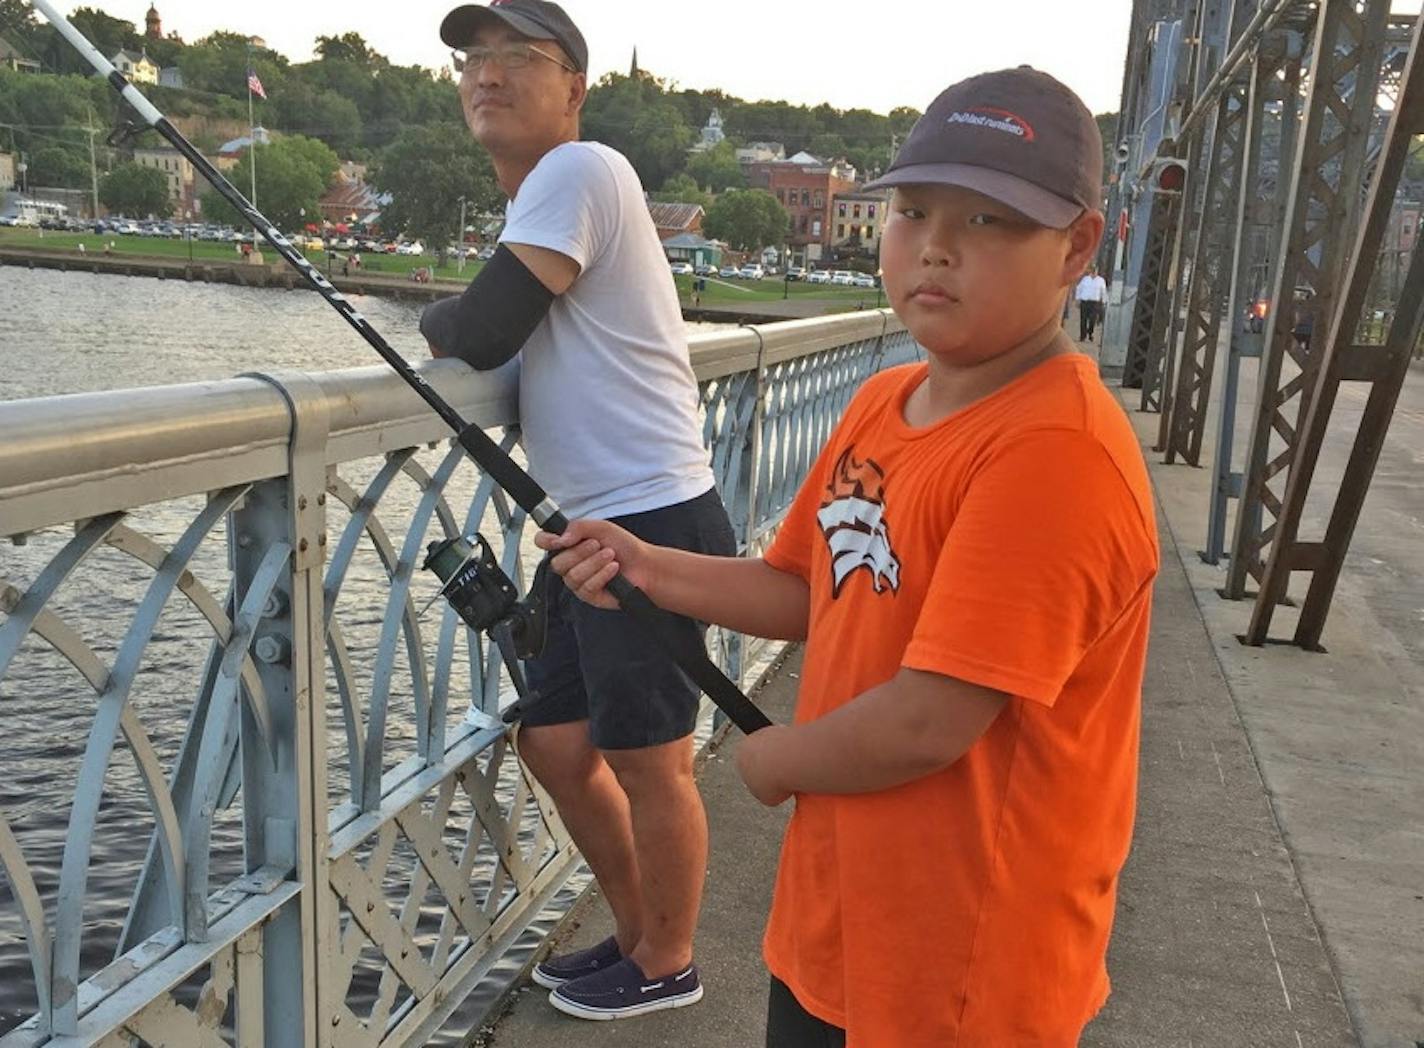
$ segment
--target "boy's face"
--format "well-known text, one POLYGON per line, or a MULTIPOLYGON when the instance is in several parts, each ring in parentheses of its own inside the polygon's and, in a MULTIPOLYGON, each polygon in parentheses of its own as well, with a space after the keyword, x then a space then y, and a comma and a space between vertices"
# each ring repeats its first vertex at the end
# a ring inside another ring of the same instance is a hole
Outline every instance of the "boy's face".
POLYGON ((945 185, 897 186, 881 242, 882 279, 891 305, 924 349, 947 362, 965 366, 988 360, 1014 348, 1061 314, 1063 291, 1083 274, 1101 236, 1103 221, 1098 212, 1087 212, 1065 231, 1041 226, 1006 205, 971 190, 945 185))

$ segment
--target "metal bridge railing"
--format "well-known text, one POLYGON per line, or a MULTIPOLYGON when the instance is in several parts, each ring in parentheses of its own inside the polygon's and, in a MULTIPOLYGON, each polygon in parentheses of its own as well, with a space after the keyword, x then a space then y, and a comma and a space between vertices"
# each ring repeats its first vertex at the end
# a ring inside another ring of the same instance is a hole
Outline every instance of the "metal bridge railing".
MULTIPOLYGON (((442 602, 425 612, 436 586, 418 567, 428 540, 480 529, 518 582, 535 561, 525 517, 458 450, 417 397, 382 367, 316 374, 254 375, 223 382, 0 403, 0 586, 0 702, 7 734, 0 748, 0 997, 0 1045, 170 1043, 352 1045, 428 1042, 548 903, 580 860, 548 800, 521 767, 498 715, 507 693, 498 655, 442 602)), ((699 335, 692 346, 714 471, 746 549, 762 549, 851 394, 869 372, 916 357, 914 342, 887 310, 699 335)), ((478 377, 456 362, 429 362, 424 374, 463 415, 517 443, 513 371, 478 377)), ((767 654, 729 635, 712 640, 727 671, 745 681, 767 654)))

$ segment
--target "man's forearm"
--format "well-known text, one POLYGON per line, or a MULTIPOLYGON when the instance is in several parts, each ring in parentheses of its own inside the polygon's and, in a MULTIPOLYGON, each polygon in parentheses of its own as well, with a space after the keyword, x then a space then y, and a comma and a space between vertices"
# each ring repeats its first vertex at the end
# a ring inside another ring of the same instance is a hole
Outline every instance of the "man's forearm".
POLYGON ((806 638, 809 615, 809 588, 802 577, 773 568, 760 558, 723 557, 703 555, 665 547, 649 547, 651 577, 647 594, 663 609, 740 632, 769 639, 798 640, 806 638))

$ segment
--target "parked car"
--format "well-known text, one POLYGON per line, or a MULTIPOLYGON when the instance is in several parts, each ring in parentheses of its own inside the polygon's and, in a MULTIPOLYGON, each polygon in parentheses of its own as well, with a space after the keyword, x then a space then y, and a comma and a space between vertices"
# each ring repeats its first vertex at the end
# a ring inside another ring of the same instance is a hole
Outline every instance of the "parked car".
POLYGON ((724 266, 719 270, 718 275, 723 278, 728 279, 739 277, 740 272, 736 266, 724 266))
POLYGON ((830 282, 834 285, 841 286, 854 286, 855 280, 855 273, 848 271, 834 271, 831 276, 830 282))
POLYGON ((785 275, 786 282, 795 282, 804 280, 806 276, 806 272, 802 267, 792 266, 787 269, 785 275))
POLYGON ((762 279, 765 275, 765 271, 763 266, 759 264, 746 264, 739 271, 738 276, 744 279, 762 279))
POLYGON ((805 281, 810 284, 830 284, 832 281, 831 272, 824 270, 811 270, 805 277, 805 281))
POLYGON ((877 285, 876 279, 870 275, 861 273, 854 276, 854 286, 861 288, 875 288, 877 285))
POLYGON ((717 275, 717 268, 707 263, 699 263, 694 268, 694 275, 701 277, 712 276, 717 275))
POLYGON ((694 275, 694 267, 689 263, 685 261, 675 261, 670 264, 670 270, 673 275, 694 275))
POLYGON ((298 246, 307 251, 321 251, 325 250, 326 246, 322 239, 318 237, 306 237, 300 242, 298 246))
POLYGON ((425 252, 423 244, 417 240, 413 242, 403 243, 397 246, 397 254, 408 256, 422 256, 425 252))
POLYGON ((479 250, 476 257, 482 261, 488 261, 493 258, 496 251, 496 245, 486 245, 479 250))

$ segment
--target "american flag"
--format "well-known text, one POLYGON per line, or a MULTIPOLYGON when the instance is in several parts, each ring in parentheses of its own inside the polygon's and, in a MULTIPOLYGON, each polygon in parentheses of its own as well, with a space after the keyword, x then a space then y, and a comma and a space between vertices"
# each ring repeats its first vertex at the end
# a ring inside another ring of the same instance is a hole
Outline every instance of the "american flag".
POLYGON ((247 85, 249 90, 265 100, 267 97, 261 82, 254 70, 249 69, 247 75, 247 85))

